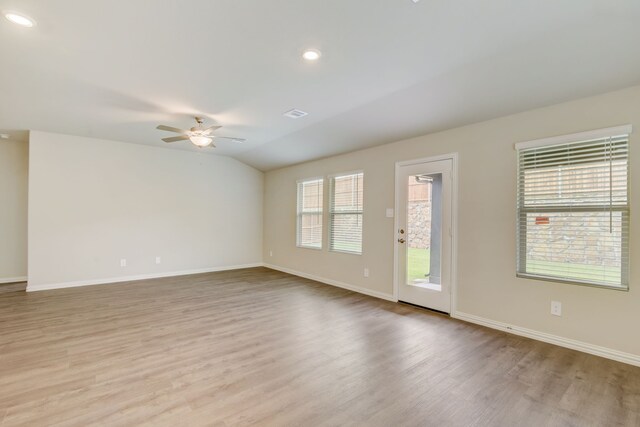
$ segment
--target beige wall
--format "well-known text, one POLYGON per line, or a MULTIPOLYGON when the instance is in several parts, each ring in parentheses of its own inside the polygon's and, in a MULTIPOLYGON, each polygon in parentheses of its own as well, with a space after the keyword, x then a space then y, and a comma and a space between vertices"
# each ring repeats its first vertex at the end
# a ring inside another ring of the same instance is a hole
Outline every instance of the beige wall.
POLYGON ((262 239, 263 173, 231 158, 109 141, 31 131, 30 144, 29 215, 29 288, 34 289, 47 285, 96 281, 143 275, 151 275, 261 263, 262 239), (120 258, 127 259, 127 267, 120 267, 120 258), (156 265, 155 256, 161 256, 162 264, 156 265))
POLYGON ((20 280, 24 280, 27 274, 27 201, 28 179, 28 143, 8 140, 0 140, 0 283, 20 280))
POLYGON ((640 86, 562 104, 382 146, 268 172, 265 177, 264 259, 266 263, 387 294, 393 291, 393 218, 385 218, 385 208, 394 206, 394 162, 455 152, 459 153, 459 209, 457 311, 513 325, 638 355, 640 348, 636 325, 640 324, 640 282, 639 278, 640 251, 636 250, 640 241, 640 222, 634 213, 640 206, 640 152, 635 146, 640 126, 640 86), (626 292, 515 278, 515 240, 516 154, 512 145, 516 142, 613 126, 629 123, 635 125, 637 133, 631 136, 631 276, 630 291, 626 292), (363 256, 328 252, 326 247, 321 251, 296 248, 295 232, 296 218, 296 180, 361 169, 365 175, 363 256), (556 317, 549 314, 551 299, 563 302, 563 317, 556 317), (370 268, 370 278, 363 278, 364 267, 370 268))

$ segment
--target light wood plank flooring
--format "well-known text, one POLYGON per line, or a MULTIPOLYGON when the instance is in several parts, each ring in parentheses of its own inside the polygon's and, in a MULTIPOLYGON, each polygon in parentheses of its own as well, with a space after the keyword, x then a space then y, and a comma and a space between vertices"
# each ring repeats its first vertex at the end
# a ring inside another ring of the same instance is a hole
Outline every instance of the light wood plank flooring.
POLYGON ((298 426, 403 426, 594 426, 640 426, 640 368, 472 325, 409 306, 391 303, 264 268, 25 294, 18 287, 0 293, 0 426, 84 426, 93 425, 224 426, 247 425, 298 426))

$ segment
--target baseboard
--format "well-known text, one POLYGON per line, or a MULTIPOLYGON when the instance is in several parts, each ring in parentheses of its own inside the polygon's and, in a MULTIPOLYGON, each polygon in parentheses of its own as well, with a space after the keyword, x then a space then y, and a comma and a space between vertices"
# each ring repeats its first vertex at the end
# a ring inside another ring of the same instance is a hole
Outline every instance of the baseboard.
POLYGON ((394 302, 397 302, 393 295, 368 289, 338 281, 317 276, 301 272, 287 268, 266 263, 265 262, 264 267, 283 272, 289 274, 305 278, 326 284, 337 287, 353 291, 359 293, 378 298, 394 302))
POLYGON ((575 340, 512 325, 473 315, 458 311, 450 315, 457 319, 499 330, 567 348, 625 363, 636 366, 640 366, 640 355, 636 355, 615 350, 575 340))
POLYGON ((264 263, 255 263, 239 265, 215 267, 209 268, 188 270, 160 273, 152 273, 139 275, 114 277, 110 278, 86 280, 47 284, 34 285, 28 284, 26 290, 29 292, 58 289, 86 286, 115 283, 124 282, 135 281, 158 278, 182 276, 189 275, 213 272, 225 271, 249 268, 261 267, 264 263))
POLYGON ((14 277, 0 278, 0 284, 15 283, 19 282, 23 282, 27 281, 27 277, 25 276, 22 276, 18 277, 14 277))

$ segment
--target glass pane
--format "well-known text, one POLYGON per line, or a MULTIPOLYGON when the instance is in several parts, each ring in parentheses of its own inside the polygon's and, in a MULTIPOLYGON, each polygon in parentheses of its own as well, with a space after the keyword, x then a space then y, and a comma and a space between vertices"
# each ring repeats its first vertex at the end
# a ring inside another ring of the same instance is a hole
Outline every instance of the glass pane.
POLYGON ((354 174, 334 177, 332 180, 332 198, 330 208, 330 250, 335 251, 340 251, 361 254, 362 250, 363 186, 363 173, 354 174))
POLYGON ((408 178, 408 182, 406 246, 407 250, 406 263, 407 267, 406 278, 407 285, 419 286, 441 291, 440 280, 441 212, 442 174, 432 174, 430 175, 413 175, 408 178))
POLYGON ((322 214, 301 214, 300 235, 300 245, 316 248, 321 248, 322 244, 322 214))
POLYGON ((362 211, 363 201, 363 174, 361 173, 351 175, 335 177, 334 182, 332 207, 334 212, 347 212, 362 211))
POLYGON ((582 281, 614 285, 621 285, 622 255, 624 251, 623 237, 627 232, 628 224, 624 215, 620 212, 602 212, 528 213, 526 217, 526 273, 582 281))
POLYGON ((322 211, 323 193, 323 180, 316 180, 314 181, 310 181, 303 183, 303 188, 301 213, 318 213, 322 211))
POLYGON ((298 214, 297 233, 297 245, 301 247, 307 247, 321 249, 323 232, 322 228, 323 216, 323 179, 316 179, 300 182, 298 184, 298 205, 297 210, 298 214))
POLYGON ((362 214, 348 214, 336 213, 332 215, 332 243, 331 248, 332 250, 358 253, 362 253, 362 214))
POLYGON ((522 172, 520 189, 524 207, 547 206, 565 206, 604 205, 625 206, 627 202, 627 184, 628 166, 626 160, 612 162, 604 162, 576 165, 567 165, 526 170, 522 172))

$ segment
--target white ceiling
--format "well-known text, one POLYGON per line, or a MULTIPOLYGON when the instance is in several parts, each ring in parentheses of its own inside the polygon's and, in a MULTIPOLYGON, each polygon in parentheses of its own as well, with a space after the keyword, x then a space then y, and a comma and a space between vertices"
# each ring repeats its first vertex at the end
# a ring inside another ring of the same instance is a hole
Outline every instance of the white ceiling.
MULTIPOLYGON (((166 147, 160 138, 171 135, 155 130, 157 123, 190 128, 194 114, 224 126, 218 133, 248 139, 244 144, 220 141, 212 153, 228 155, 265 170, 435 131, 640 83, 640 57, 637 46, 640 35, 640 0, 526 0, 422 0, 415 5, 411 0, 114 0, 100 2, 83 0, 0 0, 0 9, 20 10, 38 21, 34 29, 22 29, 2 19, 0 25, 0 130, 34 129, 166 147), (319 48, 323 54, 318 63, 307 63, 300 58, 303 48, 319 48), (307 117, 295 120, 281 116, 292 107, 309 112, 307 117)), ((171 148, 197 150, 188 143, 174 143, 171 148)))

